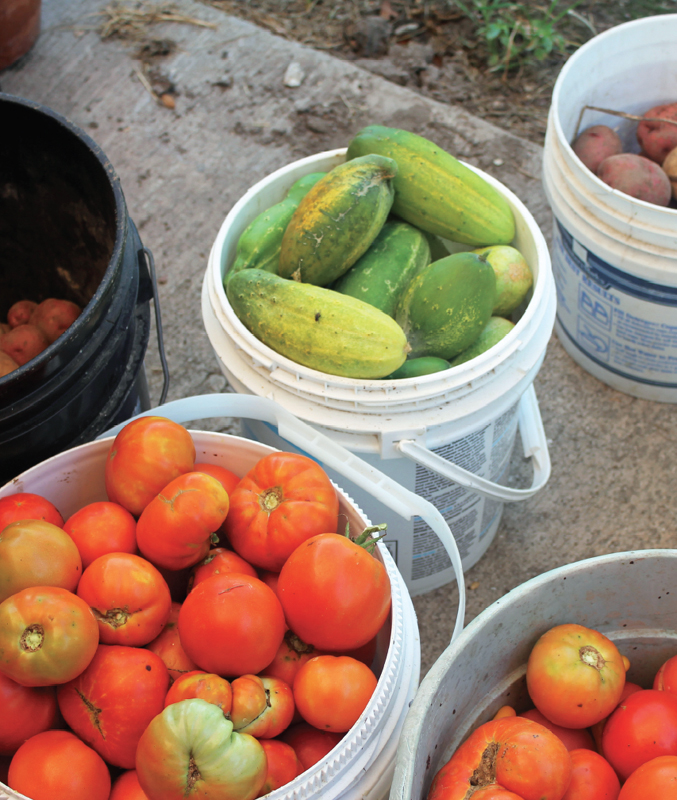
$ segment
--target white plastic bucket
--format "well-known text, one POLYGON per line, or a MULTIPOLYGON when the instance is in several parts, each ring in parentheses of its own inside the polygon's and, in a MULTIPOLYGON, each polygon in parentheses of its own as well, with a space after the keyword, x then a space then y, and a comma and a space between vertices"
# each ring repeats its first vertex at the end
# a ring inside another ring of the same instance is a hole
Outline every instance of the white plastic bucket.
POLYGON ((677 649, 677 593, 673 591, 677 557, 677 550, 637 550, 592 558, 551 570, 513 589, 478 615, 448 647, 424 678, 406 719, 399 746, 390 800, 425 800, 433 778, 471 731, 491 718, 502 705, 511 705, 519 712, 531 707, 526 687, 526 665, 531 649, 541 635, 556 625, 574 622, 600 631, 616 643, 621 653, 631 659, 628 680, 650 689, 656 671, 677 649))
POLYGON ((556 81, 548 120, 543 163, 543 183, 554 217, 552 260, 558 298, 556 330, 563 347, 578 364, 611 387, 640 398, 668 402, 677 402, 677 210, 636 200, 606 185, 583 165, 570 147, 577 133, 597 123, 616 129, 627 152, 640 152, 635 133, 638 123, 598 111, 582 110, 586 105, 640 115, 656 105, 677 100, 677 14, 649 17, 619 25, 590 40, 570 57, 556 81))
MULTIPOLYGON (((354 800, 385 800, 389 791, 400 732, 417 688, 420 672, 420 644, 415 612, 405 584, 387 548, 379 542, 377 551, 387 570, 392 588, 392 607, 389 623, 379 635, 375 666, 379 676, 376 689, 366 709, 353 727, 327 756, 292 782, 265 796, 273 800, 354 800)), ((274 423, 288 438, 324 464, 331 464, 338 473, 351 476, 406 517, 415 514, 423 515, 449 549, 449 556, 458 571, 459 587, 463 587, 460 556, 446 522, 429 503, 395 485, 392 481, 269 400, 244 396, 211 394, 174 401, 138 416, 161 415, 179 422, 217 417, 247 417, 274 423)), ((98 440, 61 453, 28 470, 0 489, 0 497, 24 491, 37 493, 54 503, 65 519, 86 504, 106 499, 104 476, 105 459, 115 433, 128 423, 122 423, 98 440)), ((198 461, 219 464, 242 476, 273 448, 244 438, 218 433, 190 430, 196 446, 198 461)), ((355 531, 371 523, 353 501, 340 488, 340 510, 355 531)), ((459 634, 463 625, 466 598, 461 591, 453 638, 459 634)), ((0 800, 24 798, 0 782, 0 800)))
MULTIPOLYGON (((281 168, 252 187, 229 212, 212 247, 203 286, 202 311, 205 328, 224 375, 234 391, 268 397, 396 480, 400 485, 435 504, 453 530, 466 570, 481 558, 496 534, 504 504, 532 497, 545 484, 551 471, 547 445, 532 383, 542 363, 554 322, 556 299, 547 245, 534 219, 519 199, 492 177, 475 170, 505 196, 517 218, 514 246, 522 252, 534 273, 533 295, 512 331, 493 348, 470 362, 436 374, 403 380, 357 380, 330 375, 301 366, 280 355, 254 337, 237 318, 226 297, 222 280, 233 259, 240 234, 259 213, 282 199, 293 182, 306 173, 329 170, 345 160, 345 148, 311 156, 281 168), (525 455, 533 459, 534 479, 530 489, 514 489, 504 486, 519 423, 525 455)), ((412 595, 421 594, 453 580, 454 574, 444 548, 422 519, 405 525, 355 483, 343 484, 370 518, 390 524, 389 547, 412 595)), ((290 449, 283 436, 269 426, 258 424, 247 426, 244 433, 281 449, 290 449)))

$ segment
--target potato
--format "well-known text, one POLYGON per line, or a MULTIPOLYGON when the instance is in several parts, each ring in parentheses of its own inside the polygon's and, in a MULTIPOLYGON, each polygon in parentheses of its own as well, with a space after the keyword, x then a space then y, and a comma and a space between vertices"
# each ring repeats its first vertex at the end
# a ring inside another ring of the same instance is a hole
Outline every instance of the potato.
POLYGON ((0 335, 1 335, 11 330, 11 326, 7 323, 4 323, 0 322, 0 335))
POLYGON ((603 161, 598 170, 598 177, 613 188, 637 199, 662 206, 667 206, 671 197, 671 186, 670 181, 661 167, 651 160, 635 154, 625 153, 608 157, 603 161))
POLYGON ((35 325, 25 323, 14 328, 0 337, 0 350, 11 357, 20 367, 35 357, 47 347, 49 343, 43 331, 35 325))
POLYGON ((3 377, 12 371, 18 368, 19 366, 15 360, 11 356, 0 350, 0 378, 3 377))
POLYGON ((48 298, 40 303, 33 311, 30 318, 30 324, 39 327, 45 334, 49 343, 53 342, 66 331, 79 316, 81 311, 78 305, 70 301, 53 298, 48 298))
POLYGON ((615 131, 606 125, 594 125, 583 131, 576 139, 572 146, 574 152, 588 169, 596 174, 599 167, 603 160, 612 155, 620 154, 623 150, 621 140, 615 131))
POLYGON ((672 195, 675 200, 677 200, 677 147, 669 152, 662 164, 662 168, 669 178, 672 188, 672 195))
MULTIPOLYGON (((643 120, 638 124, 636 133, 637 138, 644 155, 658 164, 662 164, 669 152, 677 146, 677 124, 657 122, 643 120)), ((653 107, 642 116, 646 117, 658 117, 677 121, 677 102, 653 107)))
POLYGON ((13 304, 10 308, 7 314, 7 321, 11 328, 17 327, 19 325, 29 323, 31 314, 38 304, 36 302, 29 300, 20 300, 13 304))

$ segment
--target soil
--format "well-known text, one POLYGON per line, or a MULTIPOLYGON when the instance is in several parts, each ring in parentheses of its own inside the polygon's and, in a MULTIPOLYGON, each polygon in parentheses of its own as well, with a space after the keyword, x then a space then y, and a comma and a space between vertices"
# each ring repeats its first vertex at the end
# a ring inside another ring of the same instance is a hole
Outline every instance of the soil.
MULTIPOLYGON (((674 0, 618 0, 614 2, 557 2, 543 5, 563 15, 553 28, 562 38, 561 46, 540 60, 528 54, 520 61, 511 57, 507 70, 504 64, 490 66, 491 54, 487 40, 478 34, 478 20, 469 18, 460 8, 486 9, 496 4, 496 0, 473 0, 457 5, 449 0, 202 0, 208 4, 249 21, 276 34, 331 53, 440 102, 462 106, 469 112, 517 135, 542 145, 552 90, 558 73, 570 54, 594 35, 628 20, 674 10, 674 0)), ((527 3, 510 5, 515 20, 526 10, 547 20, 547 8, 527 3)), ((517 37, 514 44, 517 50, 525 44, 517 37)))

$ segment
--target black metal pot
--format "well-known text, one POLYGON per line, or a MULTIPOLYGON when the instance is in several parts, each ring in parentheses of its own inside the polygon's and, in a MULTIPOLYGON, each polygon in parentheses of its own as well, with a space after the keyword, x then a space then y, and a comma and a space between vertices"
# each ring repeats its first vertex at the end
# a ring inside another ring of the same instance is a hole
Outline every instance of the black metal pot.
POLYGON ((91 440, 108 428, 150 407, 143 363, 150 332, 150 298, 154 299, 158 339, 165 376, 164 399, 168 384, 152 255, 143 245, 128 213, 118 176, 100 147, 79 128, 49 109, 25 99, 0 93, 0 320, 4 320, 11 305, 22 298, 39 302, 49 296, 73 301, 83 309, 77 320, 37 357, 0 379, 0 485, 37 463, 65 449, 91 440))

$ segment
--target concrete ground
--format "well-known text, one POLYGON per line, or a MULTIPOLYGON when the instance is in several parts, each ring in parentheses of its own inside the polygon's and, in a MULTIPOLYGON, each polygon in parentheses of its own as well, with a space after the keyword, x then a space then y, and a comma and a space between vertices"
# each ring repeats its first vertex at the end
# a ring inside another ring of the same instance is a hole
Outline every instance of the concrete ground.
MULTIPOLYGON (((102 41, 96 31, 107 0, 51 0, 44 4, 42 36, 30 54, 0 75, 1 90, 39 102, 68 117, 100 143, 120 177, 130 213, 157 262, 165 339, 171 378, 169 399, 227 389, 203 327, 199 298, 210 247, 228 210, 249 187, 265 175, 297 158, 346 145, 354 133, 370 122, 409 129, 435 140, 456 156, 496 176, 524 201, 548 238, 552 221, 540 182, 541 149, 453 107, 433 102, 357 67, 273 35, 202 4, 181 0, 178 9, 210 26, 168 23, 153 26, 152 37, 172 39, 178 47, 156 66, 176 88, 176 109, 160 106, 141 82, 134 44, 116 39, 102 41), (298 87, 285 85, 285 73, 295 63, 304 78, 298 87)), ((578 367, 553 336, 535 384, 552 459, 552 476, 546 488, 531 501, 506 506, 498 533, 487 554, 465 576, 468 597, 467 622, 513 587, 542 572, 590 556, 638 548, 674 547, 677 537, 677 495, 675 487, 676 412, 674 406, 638 400, 608 388, 578 367)), ((456 607, 457 587, 448 585, 415 599, 422 644, 423 675, 448 645, 456 607)), ((145 357, 153 403, 157 403, 163 379, 154 338, 145 357)), ((528 473, 520 453, 515 453, 515 470, 528 473)), ((234 431, 234 422, 225 420, 218 427, 234 431)))

